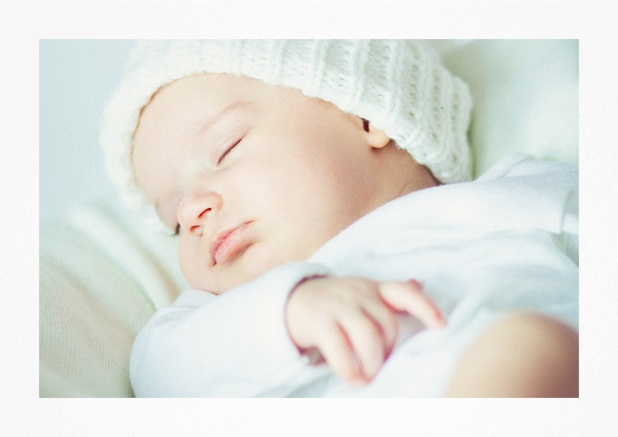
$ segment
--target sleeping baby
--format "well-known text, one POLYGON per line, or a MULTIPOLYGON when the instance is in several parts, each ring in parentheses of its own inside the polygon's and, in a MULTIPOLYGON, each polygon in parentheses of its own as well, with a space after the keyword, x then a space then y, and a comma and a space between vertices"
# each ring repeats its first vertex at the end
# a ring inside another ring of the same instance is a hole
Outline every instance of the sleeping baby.
POLYGON ((144 214, 145 221, 177 237, 181 270, 193 289, 184 291, 172 306, 159 309, 138 335, 131 352, 130 377, 135 396, 315 397, 390 396, 578 396, 578 174, 573 166, 536 160, 523 154, 510 155, 472 182, 472 158, 466 136, 472 104, 468 86, 444 68, 436 51, 425 41, 330 40, 204 41, 142 41, 135 47, 123 82, 108 104, 102 137, 110 176, 128 205, 144 214))

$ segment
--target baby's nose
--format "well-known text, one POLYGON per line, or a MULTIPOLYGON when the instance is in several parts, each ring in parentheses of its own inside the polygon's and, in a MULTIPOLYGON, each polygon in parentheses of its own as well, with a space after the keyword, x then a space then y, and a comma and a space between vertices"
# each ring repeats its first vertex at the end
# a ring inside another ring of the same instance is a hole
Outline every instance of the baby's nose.
POLYGON ((192 195, 184 198, 181 202, 178 209, 178 221, 182 229, 183 229, 191 235, 198 236, 203 235, 204 230, 204 226, 209 217, 219 211, 222 205, 222 197, 216 193, 210 192, 202 194, 192 195))

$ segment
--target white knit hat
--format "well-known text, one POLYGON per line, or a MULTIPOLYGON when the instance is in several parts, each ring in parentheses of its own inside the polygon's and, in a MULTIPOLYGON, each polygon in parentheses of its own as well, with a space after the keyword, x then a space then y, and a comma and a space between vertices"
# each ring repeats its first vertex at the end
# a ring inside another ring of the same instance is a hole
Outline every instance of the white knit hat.
POLYGON ((150 40, 138 42, 132 51, 123 82, 107 104, 100 141, 106 156, 106 167, 123 200, 132 208, 145 210, 148 221, 163 226, 153 208, 137 185, 131 161, 133 139, 142 109, 162 86, 183 77, 201 73, 228 73, 256 78, 273 85, 280 85, 300 90, 303 94, 330 102, 342 110, 370 121, 372 125, 386 133, 399 147, 408 151, 417 162, 428 167, 436 178, 445 183, 469 180, 472 174, 472 161, 466 133, 469 125, 472 102, 468 86, 443 66, 435 49, 426 41, 410 40, 150 40))

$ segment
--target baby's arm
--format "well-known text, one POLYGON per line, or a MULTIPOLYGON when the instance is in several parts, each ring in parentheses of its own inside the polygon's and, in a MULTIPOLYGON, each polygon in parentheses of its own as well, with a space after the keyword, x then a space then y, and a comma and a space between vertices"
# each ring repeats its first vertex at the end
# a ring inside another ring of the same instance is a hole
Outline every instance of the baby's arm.
MULTIPOLYGON (((313 330, 314 324, 309 309, 326 306, 325 316, 331 315, 338 322, 347 315, 366 311, 371 314, 384 314, 384 304, 373 302, 378 289, 382 299, 392 307, 389 311, 404 309, 431 325, 432 315, 419 292, 403 292, 401 283, 385 283, 371 291, 373 281, 348 278, 330 278, 307 280, 296 287, 304 278, 329 274, 320 264, 298 263, 279 267, 250 282, 218 296, 195 290, 186 292, 171 306, 159 310, 139 333, 132 349, 130 375, 135 396, 169 397, 216 396, 224 397, 287 396, 300 387, 326 374, 329 369, 325 366, 308 366, 309 358, 299 353, 298 346, 316 347, 324 353, 333 370, 345 378, 339 363, 350 358, 335 349, 327 354, 323 344, 330 339, 330 329, 321 330, 315 337, 303 332, 303 326, 313 330), (290 336, 285 318, 291 311, 294 336, 290 336), (303 309, 298 317, 294 315, 297 302, 303 309), (339 296, 342 305, 331 305, 339 296), (367 284, 369 291, 357 290, 367 284), (301 328, 296 330, 294 322, 299 322, 301 328), (346 302, 350 303, 352 311, 348 311, 346 302), (327 291, 321 293, 322 286, 327 286, 327 291), (290 290, 295 290, 290 300, 290 290), (298 343, 291 342, 296 336, 298 343)), ((382 350, 390 350, 395 335, 390 327, 387 342, 382 350)), ((379 353, 378 368, 384 358, 384 352, 379 353)), ((358 332, 351 327, 348 332, 358 332)))
POLYGON ((416 281, 400 282, 396 281, 380 282, 362 278, 346 277, 342 278, 322 277, 307 280, 298 285, 290 297, 286 309, 286 319, 289 335, 301 351, 317 349, 336 375, 351 384, 366 384, 375 376, 390 353, 396 341, 397 333, 396 312, 405 312, 418 318, 428 327, 435 328, 444 326, 443 317, 435 305, 423 294, 421 285, 416 281))
POLYGON ((291 290, 304 278, 329 273, 322 265, 308 263, 296 263, 279 267, 250 282, 217 296, 199 290, 190 290, 183 293, 173 305, 159 310, 140 332, 133 346, 130 371, 131 381, 136 397, 228 397, 287 396, 300 387, 328 373, 326 366, 308 366, 309 359, 301 354, 289 338, 285 324, 285 306, 291 290))

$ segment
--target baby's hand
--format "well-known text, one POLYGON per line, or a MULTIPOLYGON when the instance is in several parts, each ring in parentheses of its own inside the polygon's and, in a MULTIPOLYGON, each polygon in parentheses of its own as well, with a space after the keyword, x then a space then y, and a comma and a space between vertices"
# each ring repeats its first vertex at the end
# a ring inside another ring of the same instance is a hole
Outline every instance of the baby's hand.
POLYGON ((316 347, 335 373, 350 384, 366 384, 375 376, 392 350, 397 336, 396 312, 406 312, 416 317, 428 327, 436 328, 444 326, 444 321, 437 307, 423 294, 421 285, 415 279, 408 282, 398 281, 380 282, 354 277, 338 278, 325 277, 306 280, 299 285, 290 296, 286 310, 286 318, 289 335, 302 352, 316 347))

